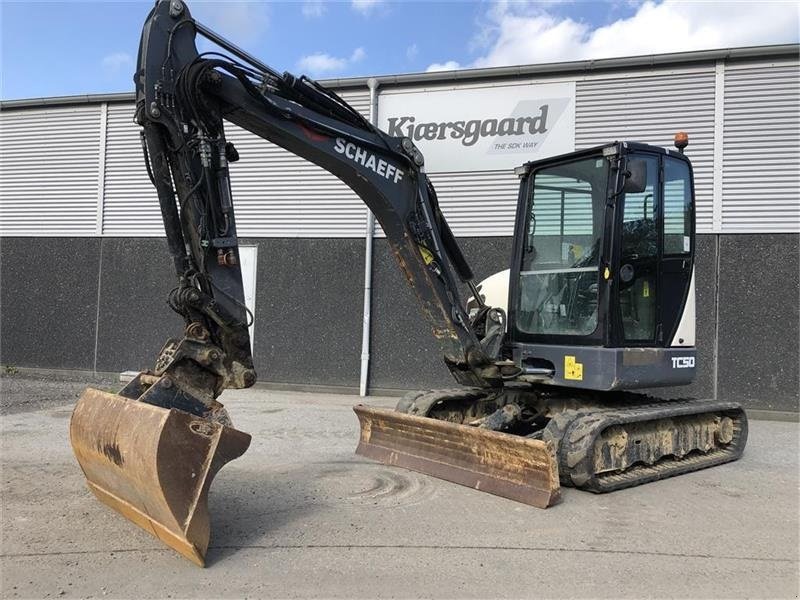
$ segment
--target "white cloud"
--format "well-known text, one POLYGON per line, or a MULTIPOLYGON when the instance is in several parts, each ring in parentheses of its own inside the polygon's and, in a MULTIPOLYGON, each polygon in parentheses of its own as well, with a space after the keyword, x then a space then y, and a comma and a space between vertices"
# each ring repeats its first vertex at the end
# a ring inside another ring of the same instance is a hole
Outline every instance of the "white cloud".
POLYGON ((350 57, 335 57, 325 53, 317 53, 305 56, 300 59, 297 64, 299 69, 314 75, 327 74, 344 71, 349 66, 363 60, 366 56, 366 52, 362 47, 358 47, 352 53, 350 57))
POLYGON ((120 52, 107 55, 103 58, 101 62, 103 68, 106 73, 110 75, 115 75, 125 70, 133 71, 133 59, 128 53, 120 52))
POLYGON ((347 60, 343 58, 337 58, 325 53, 315 53, 301 58, 297 63, 300 70, 308 72, 312 74, 328 73, 334 71, 341 71, 347 66, 347 60))
POLYGON ((414 43, 407 47, 406 52, 406 56, 409 61, 413 61, 417 57, 419 53, 418 44, 414 43))
POLYGON ((456 70, 462 67, 461 66, 460 63, 456 61, 451 60, 443 63, 433 63, 427 67, 426 71, 429 72, 445 71, 456 70))
POLYGON ((302 6, 302 15, 308 18, 318 18, 323 16, 327 11, 327 6, 323 0, 306 0, 302 6))
POLYGON ((350 62, 358 62, 362 60, 366 57, 366 53, 363 47, 357 47, 353 52, 350 58, 350 62))
POLYGON ((381 0, 351 0, 351 7, 356 11, 364 15, 369 15, 381 2, 381 0))
POLYGON ((215 2, 197 2, 192 4, 192 16, 215 31, 239 45, 258 41, 270 25, 267 5, 257 2, 238 1, 224 2, 217 1, 215 2))
MULTIPOLYGON (((681 0, 665 0, 659 3, 649 0, 638 6, 636 14, 595 29, 584 22, 554 15, 550 7, 537 3, 519 3, 497 2, 485 14, 473 39, 472 48, 480 54, 468 67, 484 67, 613 57, 791 42, 797 42, 799 37, 800 8, 793 2, 766 1, 750 3, 721 0, 714 2, 689 2, 681 0)), ((439 70, 454 61, 432 64, 428 70, 439 70)))

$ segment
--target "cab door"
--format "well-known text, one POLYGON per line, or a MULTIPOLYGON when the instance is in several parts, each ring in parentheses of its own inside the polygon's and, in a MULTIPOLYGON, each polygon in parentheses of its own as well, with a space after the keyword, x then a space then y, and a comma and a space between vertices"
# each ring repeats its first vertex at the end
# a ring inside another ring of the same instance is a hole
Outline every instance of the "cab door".
POLYGON ((618 222, 619 242, 617 277, 618 336, 619 346, 655 346, 659 337, 660 280, 659 274, 660 252, 660 227, 661 191, 659 183, 660 165, 659 156, 652 154, 638 154, 630 156, 629 160, 643 161, 646 166, 646 184, 641 192, 625 194, 622 198, 621 214, 618 222))
POLYGON ((676 330, 686 303, 692 274, 694 246, 694 199, 691 169, 688 160, 675 156, 638 153, 629 155, 629 160, 640 160, 646 163, 646 184, 642 192, 625 194, 618 205, 618 249, 616 265, 616 344, 623 347, 650 346, 669 346, 676 330))
POLYGON ((662 159, 663 167, 663 199, 661 281, 663 293, 661 305, 661 316, 664 346, 677 345, 684 345, 688 340, 679 339, 673 345, 673 339, 686 306, 687 301, 693 301, 693 297, 689 300, 689 291, 692 277, 695 240, 695 204, 692 174, 690 164, 684 159, 665 155, 662 159))

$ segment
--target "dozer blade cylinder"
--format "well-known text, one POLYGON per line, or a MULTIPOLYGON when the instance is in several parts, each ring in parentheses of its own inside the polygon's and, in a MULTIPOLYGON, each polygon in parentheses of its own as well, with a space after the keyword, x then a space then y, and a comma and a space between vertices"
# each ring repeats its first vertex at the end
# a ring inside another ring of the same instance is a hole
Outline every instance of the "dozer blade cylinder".
POLYGON ((243 454, 250 444, 250 435, 179 410, 166 409, 87 387, 81 396, 71 417, 70 436, 73 450, 91 489, 97 498, 198 565, 203 566, 210 536, 207 494, 214 476, 223 465, 243 454))
POLYGON ((389 465, 402 467, 541 508, 548 508, 560 498, 559 476, 552 443, 530 439, 429 418, 414 416, 392 410, 356 405, 354 410, 360 421, 360 441, 355 453, 389 465))

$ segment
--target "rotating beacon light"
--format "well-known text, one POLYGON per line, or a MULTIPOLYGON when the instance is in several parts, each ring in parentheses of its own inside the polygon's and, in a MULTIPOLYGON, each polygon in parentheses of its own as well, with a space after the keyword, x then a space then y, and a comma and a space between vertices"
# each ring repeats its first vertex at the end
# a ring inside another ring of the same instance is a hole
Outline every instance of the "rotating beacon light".
POLYGON ((687 133, 683 131, 680 131, 675 134, 674 139, 674 145, 682 155, 684 153, 684 149, 688 146, 689 142, 689 138, 687 133))

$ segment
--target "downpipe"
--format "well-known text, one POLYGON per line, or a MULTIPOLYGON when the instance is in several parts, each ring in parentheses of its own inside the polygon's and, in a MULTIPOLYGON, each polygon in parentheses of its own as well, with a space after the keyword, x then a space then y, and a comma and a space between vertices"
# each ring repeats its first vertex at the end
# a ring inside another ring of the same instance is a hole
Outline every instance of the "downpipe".
MULTIPOLYGON (((373 253, 373 247, 375 223, 375 216, 368 207, 367 214, 365 237, 365 255, 364 288, 362 334, 362 345, 359 394, 362 398, 367 395, 367 389, 370 355, 371 305, 373 253)), ((376 78, 371 78, 366 82, 370 92, 369 120, 372 125, 377 126, 377 91, 379 84, 376 78)))

